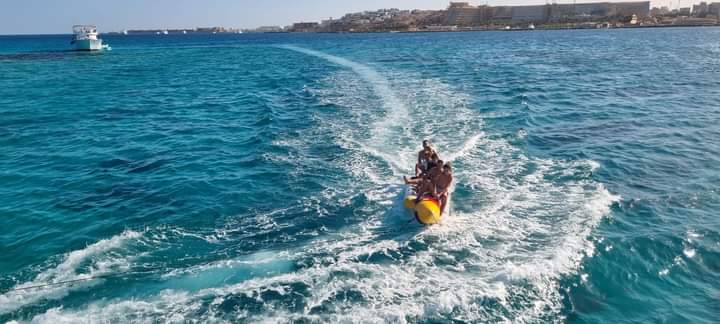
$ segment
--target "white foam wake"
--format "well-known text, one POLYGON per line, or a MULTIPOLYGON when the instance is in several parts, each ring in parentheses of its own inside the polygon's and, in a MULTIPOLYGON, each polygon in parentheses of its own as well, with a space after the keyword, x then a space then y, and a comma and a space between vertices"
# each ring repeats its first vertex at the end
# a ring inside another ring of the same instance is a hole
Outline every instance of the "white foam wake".
POLYGON ((41 300, 60 299, 67 295, 70 291, 82 289, 98 284, 101 280, 93 280, 77 283, 73 285, 61 285, 39 288, 24 289, 29 287, 46 285, 66 281, 83 280, 107 274, 116 271, 123 271, 128 264, 128 258, 109 255, 107 253, 121 247, 129 241, 140 237, 141 233, 133 231, 126 231, 121 234, 108 239, 101 240, 88 246, 84 249, 73 251, 65 255, 62 263, 39 274, 31 281, 14 286, 10 291, 0 296, 0 314, 12 312, 24 306, 35 303, 41 300), (88 262, 92 264, 82 273, 78 273, 79 268, 88 262))
MULTIPOLYGON (((558 279, 578 269, 583 258, 593 254, 593 245, 588 236, 618 198, 588 176, 599 166, 595 161, 564 161, 531 157, 501 137, 486 135, 481 115, 466 105, 468 97, 437 80, 402 74, 388 77, 390 88, 406 89, 395 96, 412 108, 413 123, 422 126, 412 129, 414 136, 399 144, 389 141, 379 144, 371 156, 389 156, 400 164, 410 161, 417 145, 414 141, 421 138, 433 138, 444 160, 454 162, 458 185, 464 193, 457 193, 455 203, 459 210, 441 226, 433 227, 411 241, 432 242, 430 250, 417 253, 400 264, 380 265, 362 263, 360 256, 401 253, 406 246, 394 240, 379 240, 372 230, 384 226, 370 215, 366 223, 342 235, 341 239, 305 248, 319 255, 337 255, 340 259, 328 267, 295 274, 303 282, 321 281, 313 286, 313 305, 333 305, 332 310, 321 316, 283 312, 268 313, 258 317, 267 320, 293 319, 394 321, 450 316, 467 321, 497 321, 530 322, 557 317, 562 305, 558 279), (356 292, 370 300, 361 302, 339 301, 334 297, 348 291, 356 292), (333 277, 333 272, 363 273, 362 279, 333 277), (500 305, 494 309, 482 305, 490 299, 500 305), (406 300, 401 296, 413 296, 406 300)), ((338 124, 329 119, 325 124, 339 134, 337 142, 352 153, 366 129, 356 130, 368 117, 362 109, 369 104, 364 88, 344 72, 327 78, 327 86, 309 90, 327 103, 347 108, 349 115, 348 123, 338 124)), ((372 173, 382 171, 366 163, 359 167, 353 161, 368 161, 368 157, 360 153, 348 159, 347 168, 359 177, 365 177, 380 187, 387 187, 388 179, 372 173)))
POLYGON ((460 158, 468 154, 473 149, 477 146, 479 141, 484 134, 485 133, 481 133, 472 136, 465 141, 462 145, 459 150, 450 153, 444 156, 444 162, 452 162, 459 158, 460 158))
MULTIPOLYGON (((373 90, 374 94, 380 97, 380 103, 382 107, 382 115, 374 116, 375 121, 371 130, 366 130, 366 134, 370 137, 359 141, 348 140, 358 147, 365 149, 367 153, 380 157, 387 162, 397 171, 407 169, 407 166, 398 164, 395 158, 397 152, 385 152, 383 144, 398 142, 399 139, 404 140, 409 137, 408 128, 410 113, 406 104, 398 98, 392 88, 388 79, 371 67, 345 58, 310 49, 289 45, 284 45, 279 47, 323 59, 327 61, 350 69, 357 75, 364 79, 373 90)), ((374 107, 363 107, 367 110, 374 111, 374 107)))
MULTIPOLYGON (((435 319, 474 322, 549 322, 562 320, 561 277, 579 270, 582 259, 593 254, 593 243, 588 237, 617 198, 588 175, 599 165, 592 161, 568 161, 533 157, 501 137, 489 135, 478 112, 467 105, 468 97, 439 80, 401 72, 385 71, 381 74, 369 67, 343 58, 308 49, 286 46, 285 48, 323 59, 352 70, 334 73, 310 91, 322 101, 345 109, 339 123, 336 114, 318 122, 332 131, 334 142, 348 151, 348 158, 338 162, 357 180, 338 190, 369 197, 368 203, 357 211, 365 217, 363 221, 331 236, 326 236, 282 254, 262 254, 261 271, 270 271, 271 275, 249 276, 233 283, 209 283, 205 276, 179 276, 182 283, 144 300, 116 300, 95 302, 81 309, 55 308, 35 317, 33 321, 50 323, 95 319, 106 322, 140 321, 273 322, 309 321, 328 322, 412 322, 435 319), (385 230, 396 225, 384 222, 383 217, 394 197, 387 187, 399 172, 408 169, 421 138, 432 138, 445 159, 455 164, 457 188, 454 199, 456 211, 440 225, 417 232, 410 226, 396 228, 397 235, 388 235, 385 230), (238 295, 262 303, 262 310, 250 311, 240 308, 230 315, 218 305, 236 300, 238 295), (413 115, 413 122, 423 126, 400 130, 406 121, 399 117, 413 115), (383 170, 369 158, 376 157, 395 168, 391 173, 383 170), (283 298, 298 298, 302 309, 292 308, 283 298), (373 105, 382 107, 383 114, 379 121, 373 105), (311 264, 289 272, 292 264, 311 264), (186 289, 182 285, 205 286, 199 289, 186 289), (368 91, 376 93, 379 99, 372 99, 368 91), (357 83, 357 74, 365 81, 357 83), (277 298, 262 299, 266 294, 277 298)), ((220 267, 234 271, 248 267, 244 264, 220 267)), ((214 264, 209 271, 203 268, 198 273, 213 274, 216 268, 214 264)), ((295 147, 309 146, 313 143, 291 143, 295 147)))

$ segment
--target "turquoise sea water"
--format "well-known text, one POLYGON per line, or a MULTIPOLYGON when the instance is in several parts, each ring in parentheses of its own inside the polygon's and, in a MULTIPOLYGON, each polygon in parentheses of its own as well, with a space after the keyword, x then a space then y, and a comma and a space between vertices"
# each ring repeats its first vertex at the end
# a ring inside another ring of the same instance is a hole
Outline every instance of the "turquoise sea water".
POLYGON ((114 50, 100 54, 66 52, 68 36, 0 36, 0 310, 0 322, 311 322, 567 322, 576 323, 677 322, 714 323, 720 311, 720 29, 716 28, 400 34, 105 36, 114 50), (457 182, 451 215, 438 226, 420 227, 402 210, 400 176, 412 171, 413 155, 424 138, 432 139, 445 160, 453 161, 457 182))

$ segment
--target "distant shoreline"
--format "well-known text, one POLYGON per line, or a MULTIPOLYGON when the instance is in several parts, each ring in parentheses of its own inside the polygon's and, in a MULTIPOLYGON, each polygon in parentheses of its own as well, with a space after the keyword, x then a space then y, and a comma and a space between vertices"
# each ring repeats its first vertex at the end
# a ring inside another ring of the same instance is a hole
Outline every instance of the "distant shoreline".
MULTIPOLYGON (((501 32, 524 31, 566 30, 596 30, 619 29, 639 29, 662 28, 686 28, 709 27, 720 27, 720 23, 713 25, 656 25, 634 26, 629 25, 623 26, 616 26, 608 28, 592 28, 580 26, 550 27, 537 27, 533 29, 529 28, 512 28, 508 29, 500 28, 478 28, 450 30, 434 30, 422 29, 410 31, 404 30, 350 31, 310 31, 306 32, 300 31, 255 32, 246 32, 242 34, 365 34, 402 33, 406 34, 415 33, 453 33, 476 32, 485 32, 496 31, 501 32)), ((150 33, 139 33, 124 35, 121 33, 114 32, 112 33, 104 33, 104 35, 118 35, 129 36, 133 35, 152 36, 158 36, 150 33)), ((212 33, 189 33, 186 35, 202 34, 207 35, 212 33)), ((216 33, 219 34, 234 34, 232 33, 216 33)), ((179 35, 176 32, 169 35, 179 35)))
POLYGON ((720 27, 720 23, 715 25, 667 25, 645 26, 628 26, 605 28, 570 27, 560 27, 554 28, 538 27, 533 29, 527 28, 495 29, 482 29, 460 30, 428 30, 406 31, 360 31, 316 32, 287 32, 245 33, 248 34, 359 34, 394 33, 402 33, 406 34, 417 33, 456 33, 479 32, 506 32, 529 31, 569 30, 598 30, 621 29, 641 29, 664 28, 679 28, 720 27))
MULTIPOLYGON (((455 30, 432 30, 428 29, 408 30, 385 30, 341 31, 286 31, 264 32, 245 32, 241 34, 371 34, 394 33, 435 33, 476 32, 499 31, 505 32, 520 31, 568 30, 595 30, 618 29, 637 29, 660 28, 684 28, 707 27, 720 27, 720 23, 711 25, 708 24, 704 25, 634 25, 614 26, 607 28, 601 28, 582 26, 566 26, 550 27, 542 26, 534 28, 485 28, 479 27, 459 28, 455 30)), ((127 35, 117 32, 109 32, 102 35, 114 35, 129 36, 133 35, 152 36, 168 36, 166 35, 156 35, 150 32, 131 33, 127 35)), ((198 34, 205 35, 211 35, 214 33, 200 33, 195 32, 186 34, 172 33, 169 35, 194 35, 198 34)), ((223 32, 215 34, 235 34, 237 33, 223 32)))
MULTIPOLYGON (((572 27, 536 27, 535 29, 525 28, 513 28, 509 29, 493 28, 482 29, 482 28, 450 30, 434 30, 400 31, 389 30, 377 31, 329 31, 307 32, 293 32, 289 31, 271 32, 246 32, 241 34, 228 32, 212 33, 202 33, 196 32, 184 34, 176 33, 171 33, 168 35, 157 35, 153 33, 134 33, 126 35, 119 32, 114 32, 100 33, 100 35, 117 36, 153 36, 160 37, 164 36, 191 35, 238 35, 251 34, 255 35, 260 34, 364 34, 401 33, 405 34, 414 33, 455 33, 478 32, 488 32, 493 31, 502 32, 525 31, 571 30, 596 30, 619 29, 641 29, 664 28, 696 28, 703 27, 707 28, 720 27, 720 23, 713 25, 663 25, 641 26, 627 26, 604 28, 572 27)), ((72 34, 64 33, 44 33, 40 34, 0 34, 0 37, 18 37, 41 36, 72 36, 72 34)))

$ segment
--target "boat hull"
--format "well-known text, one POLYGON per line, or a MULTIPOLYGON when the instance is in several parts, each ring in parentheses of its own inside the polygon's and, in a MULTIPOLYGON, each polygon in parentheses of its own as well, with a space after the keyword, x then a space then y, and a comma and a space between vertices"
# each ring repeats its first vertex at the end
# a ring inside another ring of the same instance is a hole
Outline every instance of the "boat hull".
POLYGON ((74 46, 74 50, 79 51, 98 51, 103 49, 103 47, 102 40, 98 39, 85 39, 81 40, 77 40, 73 41, 72 45, 74 46))

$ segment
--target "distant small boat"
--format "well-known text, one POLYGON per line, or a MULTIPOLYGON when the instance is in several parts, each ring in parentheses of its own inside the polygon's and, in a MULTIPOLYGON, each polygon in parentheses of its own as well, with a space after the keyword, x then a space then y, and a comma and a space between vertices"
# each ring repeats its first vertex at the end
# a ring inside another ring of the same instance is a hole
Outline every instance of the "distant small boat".
POLYGON ((163 32, 162 32, 164 35, 168 35, 168 31, 167 30, 163 30, 163 32))
POLYGON ((109 45, 103 43, 102 39, 99 39, 98 36, 97 27, 93 25, 74 25, 73 28, 73 38, 70 43, 76 51, 97 51, 105 49, 110 49, 109 45))
POLYGON ((183 30, 182 33, 183 34, 187 34, 187 31, 183 30))
POLYGON ((124 35, 128 35, 128 31, 127 30, 123 30, 122 34, 124 35))
POLYGON ((528 29, 533 30, 535 29, 535 25, 532 23, 531 22, 528 26, 528 29))

